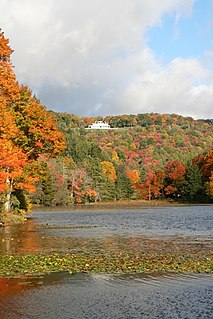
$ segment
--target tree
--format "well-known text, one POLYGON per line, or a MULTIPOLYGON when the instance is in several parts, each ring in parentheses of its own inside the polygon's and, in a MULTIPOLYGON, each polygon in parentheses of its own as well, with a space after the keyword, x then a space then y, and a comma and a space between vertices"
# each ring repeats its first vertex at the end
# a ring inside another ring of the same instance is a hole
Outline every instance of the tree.
POLYGON ((138 188, 139 180, 139 171, 136 169, 127 169, 126 171, 126 175, 129 179, 131 183, 132 187, 132 189, 136 190, 138 188))
POLYGON ((77 204, 85 203, 87 201, 92 202, 90 201, 95 201, 97 197, 97 193, 96 190, 92 189, 91 184, 91 180, 87 174, 86 170, 83 168, 75 168, 70 175, 70 179, 69 188, 71 193, 71 197, 74 199, 74 203, 77 204))
POLYGON ((201 201, 204 195, 204 189, 202 181, 202 176, 199 169, 197 165, 193 164, 190 164, 187 169, 186 172, 185 178, 183 182, 182 189, 182 193, 184 198, 190 201, 201 201))
POLYGON ((117 167, 116 172, 117 177, 115 185, 116 195, 116 199, 118 200, 127 199, 131 199, 134 192, 130 178, 127 176, 126 172, 126 168, 124 164, 122 164, 117 167))
POLYGON ((210 197, 211 200, 213 196, 212 189, 213 163, 213 151, 212 149, 207 152, 198 156, 193 160, 193 164, 197 165, 202 176, 202 180, 205 190, 206 195, 210 197))
POLYGON ((65 142, 64 135, 58 129, 56 123, 56 119, 41 105, 39 100, 34 96, 28 87, 24 86, 19 87, 10 59, 12 52, 13 52, 9 46, 9 40, 4 37, 4 33, 0 31, 0 153, 0 191, 6 194, 3 205, 5 210, 8 211, 12 210, 11 198, 17 196, 16 202, 23 199, 26 192, 31 192, 35 190, 35 183, 39 179, 41 166, 37 161, 40 154, 45 154, 51 156, 55 156, 62 152, 65 148, 65 142))
POLYGON ((29 163, 26 154, 23 153, 22 149, 17 146, 14 146, 12 142, 4 139, 0 139, 0 191, 6 191, 6 200, 4 206, 7 213, 11 210, 11 196, 14 191, 18 189, 21 190, 25 190, 31 192, 35 190, 34 184, 38 179, 28 168, 29 163))
POLYGON ((97 193, 97 199, 100 201, 112 201, 116 200, 116 196, 115 183, 105 174, 101 174, 97 185, 96 187, 97 193))
POLYGON ((213 171, 210 177, 209 176, 209 181, 207 182, 205 186, 206 188, 206 192, 212 202, 213 198, 213 171))
POLYGON ((150 200, 155 198, 155 199, 160 197, 162 188, 163 186, 164 174, 162 170, 159 170, 156 172, 153 171, 152 165, 148 165, 146 173, 142 178, 141 184, 139 185, 138 190, 143 199, 150 200))
POLYGON ((165 195, 169 196, 178 197, 180 196, 182 192, 181 189, 184 179, 185 173, 186 173, 186 169, 184 165, 177 161, 170 161, 166 164, 165 169, 165 186, 164 191, 165 195))
POLYGON ((6 100, 0 95, 0 138, 2 139, 14 141, 19 137, 20 133, 15 123, 15 116, 11 114, 6 104, 6 100))
POLYGON ((16 125, 20 132, 20 136, 16 142, 19 146, 21 146, 29 158, 37 159, 40 154, 45 154, 53 157, 58 155, 63 152, 66 146, 64 135, 58 130, 56 123, 56 119, 52 114, 47 111, 45 107, 41 105, 39 100, 34 96, 32 94, 31 90, 26 86, 22 85, 20 89, 20 99, 19 103, 13 105, 11 109, 15 117, 15 121, 16 125))
POLYGON ((19 88, 18 83, 16 79, 16 77, 13 71, 13 67, 11 63, 10 57, 13 51, 10 47, 8 43, 9 43, 9 40, 5 38, 4 34, 5 33, 0 30, 0 97, 4 99, 8 106, 9 105, 13 103, 16 103, 19 98, 19 88))
POLYGON ((146 127, 151 125, 152 123, 152 119, 150 115, 148 114, 139 114, 137 115, 138 123, 139 125, 143 127, 146 127))
POLYGON ((204 181, 206 181, 211 177, 213 170, 213 150, 210 150, 204 154, 202 154, 195 158, 193 161, 194 164, 197 164, 201 171, 204 181))
POLYGON ((114 167, 112 163, 107 161, 103 161, 102 163, 101 161, 102 169, 102 173, 106 175, 112 182, 115 182, 116 178, 116 172, 114 167))

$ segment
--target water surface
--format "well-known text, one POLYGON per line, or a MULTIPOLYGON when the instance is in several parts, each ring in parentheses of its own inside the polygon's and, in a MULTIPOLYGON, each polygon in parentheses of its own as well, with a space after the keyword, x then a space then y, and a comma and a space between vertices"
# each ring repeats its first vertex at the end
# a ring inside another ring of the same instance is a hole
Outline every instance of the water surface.
MULTIPOLYGON (((136 274, 125 275, 81 274, 71 275, 67 273, 59 273, 34 278, 12 279, 0 278, 0 319, 27 319, 116 318, 164 318, 208 319, 213 317, 213 274, 186 274, 164 273, 136 274)), ((0 254, 6 254, 51 253, 55 252, 64 253, 76 252, 81 253, 128 250, 133 251, 154 252, 158 254, 169 252, 184 254, 187 250, 191 250, 204 256, 212 251, 213 235, 213 206, 159 207, 149 208, 128 206, 121 209, 109 208, 95 209, 91 207, 71 210, 67 208, 35 212, 25 225, 0 228, 0 254)))
POLYGON ((107 318, 120 319, 141 318, 178 319, 182 318, 193 319, 208 319, 212 318, 213 310, 213 279, 211 275, 202 275, 198 274, 194 275, 155 274, 145 275, 142 274, 134 275, 112 276, 108 275, 89 275, 85 274, 71 275, 65 273, 61 274, 54 274, 36 279, 28 279, 28 281, 15 280, 9 284, 20 288, 19 292, 2 299, 0 293, 0 319, 56 319, 107 318))

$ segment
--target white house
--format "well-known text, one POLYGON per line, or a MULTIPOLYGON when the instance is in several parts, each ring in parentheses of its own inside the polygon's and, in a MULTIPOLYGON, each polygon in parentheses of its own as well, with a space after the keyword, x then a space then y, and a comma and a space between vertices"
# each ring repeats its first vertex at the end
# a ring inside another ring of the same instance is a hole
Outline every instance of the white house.
POLYGON ((109 124, 105 122, 101 121, 97 121, 95 122, 91 125, 88 126, 88 129, 109 129, 111 128, 109 124))

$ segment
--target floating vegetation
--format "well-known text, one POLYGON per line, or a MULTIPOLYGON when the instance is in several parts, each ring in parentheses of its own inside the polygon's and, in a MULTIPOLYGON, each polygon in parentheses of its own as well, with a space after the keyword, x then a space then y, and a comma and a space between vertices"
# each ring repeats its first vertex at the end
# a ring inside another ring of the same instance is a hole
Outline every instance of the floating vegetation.
POLYGON ((208 273, 213 271, 213 262, 212 255, 204 256, 197 254, 193 255, 179 256, 168 254, 163 254, 159 255, 138 253, 134 254, 128 251, 114 252, 107 252, 102 251, 102 252, 85 255, 83 254, 57 254, 57 253, 50 255, 9 255, 0 257, 0 276, 5 277, 28 276, 36 275, 53 272, 66 271, 71 273, 82 272, 109 273, 129 273, 150 272, 161 271, 184 272, 206 272, 208 273))
POLYGON ((205 272, 209 273, 213 271, 213 245, 212 236, 207 231, 207 234, 200 236, 192 232, 187 236, 183 235, 159 236, 149 236, 121 234, 108 233, 107 229, 96 228, 92 225, 81 225, 81 221, 75 225, 58 225, 45 223, 40 225, 31 220, 27 223, 19 226, 3 227, 0 230, 0 277, 12 277, 31 276, 55 272, 67 271, 71 273, 81 272, 92 273, 106 273, 115 274, 130 273, 159 272, 157 271, 190 273, 205 272), (69 229, 79 229, 82 228, 92 228, 88 232, 86 229, 74 232, 69 229), (94 231, 94 237, 90 235, 94 231), (48 232, 48 229, 53 230, 48 232))

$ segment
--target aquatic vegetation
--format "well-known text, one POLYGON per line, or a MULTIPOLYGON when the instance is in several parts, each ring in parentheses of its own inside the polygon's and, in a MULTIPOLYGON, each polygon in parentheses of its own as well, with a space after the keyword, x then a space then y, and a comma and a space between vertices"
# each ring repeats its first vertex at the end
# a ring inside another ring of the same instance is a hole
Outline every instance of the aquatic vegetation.
POLYGON ((198 253, 194 254, 189 254, 177 256, 169 254, 163 254, 159 255, 155 254, 148 254, 138 253, 134 254, 128 251, 114 252, 106 252, 102 251, 102 252, 85 255, 83 254, 63 254, 41 255, 8 255, 0 257, 0 276, 4 277, 25 276, 29 276, 53 272, 67 271, 71 273, 82 272, 109 273, 131 273, 148 272, 161 271, 184 272, 213 272, 213 261, 211 253, 205 257, 198 253))

